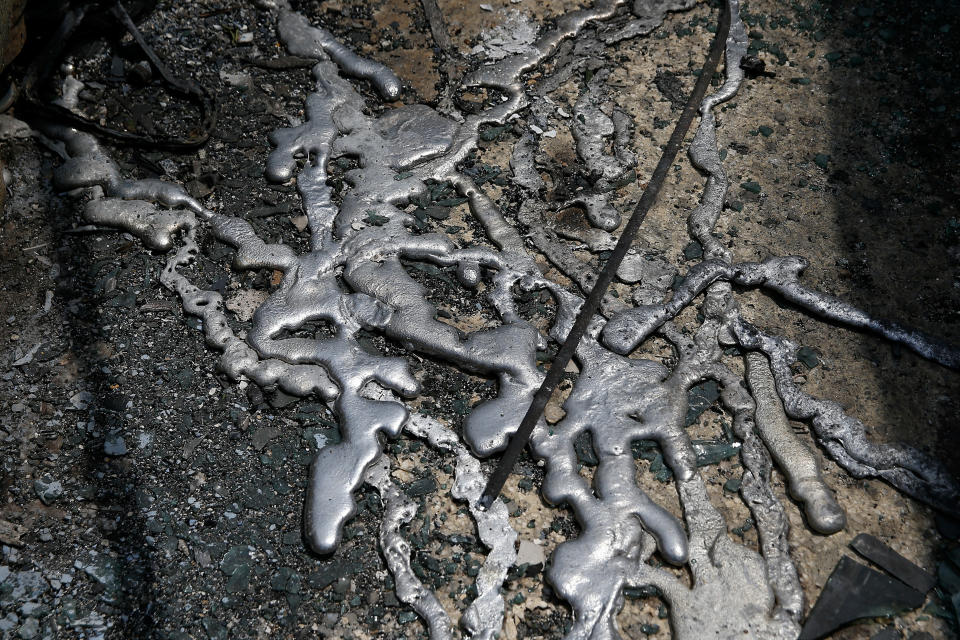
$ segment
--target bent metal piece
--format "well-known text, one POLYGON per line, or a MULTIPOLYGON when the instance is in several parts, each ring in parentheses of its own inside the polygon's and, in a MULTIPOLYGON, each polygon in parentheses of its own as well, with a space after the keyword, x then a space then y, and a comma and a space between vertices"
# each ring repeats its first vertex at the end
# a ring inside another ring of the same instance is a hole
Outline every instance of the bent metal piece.
POLYGON ((625 227, 612 253, 598 276, 594 285, 580 309, 573 326, 551 364, 549 371, 534 396, 530 405, 500 462, 488 481, 480 502, 481 508, 488 508, 500 493, 537 423, 542 415, 547 402, 561 379, 564 371, 599 307, 603 298, 646 215, 656 202, 664 180, 676 156, 724 52, 730 25, 729 6, 724 2, 717 30, 708 55, 694 88, 674 129, 647 187, 625 227))

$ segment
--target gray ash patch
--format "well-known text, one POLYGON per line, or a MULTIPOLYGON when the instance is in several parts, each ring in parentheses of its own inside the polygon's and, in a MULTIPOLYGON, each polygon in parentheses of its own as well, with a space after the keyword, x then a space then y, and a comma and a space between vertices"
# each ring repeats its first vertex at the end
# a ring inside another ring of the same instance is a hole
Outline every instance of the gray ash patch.
POLYGON ((447 421, 459 432, 464 418, 468 415, 477 404, 496 397, 496 384, 494 380, 475 376, 426 360, 411 366, 422 387, 420 408, 422 412, 447 421))
POLYGON ((469 316, 479 315, 484 322, 492 326, 499 324, 499 318, 482 296, 478 296, 476 290, 467 289, 458 282, 455 267, 440 267, 430 262, 411 260, 402 260, 408 274, 415 280, 425 287, 427 300, 436 307, 438 316, 456 322, 458 318, 469 316))
POLYGON ((677 110, 682 109, 686 102, 688 92, 685 87, 683 82, 676 73, 665 69, 658 69, 654 81, 655 86, 664 98, 670 102, 672 109, 677 110))

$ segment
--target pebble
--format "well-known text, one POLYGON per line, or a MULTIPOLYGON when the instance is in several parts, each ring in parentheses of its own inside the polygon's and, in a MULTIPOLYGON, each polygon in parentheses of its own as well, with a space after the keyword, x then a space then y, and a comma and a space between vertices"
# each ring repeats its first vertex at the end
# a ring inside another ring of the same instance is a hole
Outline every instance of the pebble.
POLYGON ((544 564, 546 560, 546 556, 542 547, 531 541, 525 540, 521 540, 516 558, 515 565, 540 565, 544 564))
POLYGON ((94 403, 95 399, 92 393, 85 391, 81 391, 71 396, 70 401, 72 407, 78 410, 84 410, 94 403))
POLYGON ((281 432, 279 429, 272 427, 261 427, 254 432, 252 439, 254 448, 259 451, 264 448, 269 441, 279 436, 281 432))
POLYGON ((236 87, 249 87, 251 83, 251 76, 246 73, 235 73, 222 70, 219 73, 221 79, 229 85, 236 87))
POLYGON ((109 456, 122 456, 127 454, 128 450, 124 438, 119 435, 111 435, 105 439, 103 447, 104 453, 109 456))
POLYGON ((558 404, 552 403, 548 403, 544 410, 544 419, 550 424, 555 424, 565 417, 566 413, 558 404))
POLYGON ((703 254, 702 246, 697 241, 692 241, 687 244, 683 250, 683 255, 686 260, 694 260, 702 258, 703 254))
POLYGON ((0 619, 0 632, 5 633, 12 630, 16 626, 19 621, 18 616, 12 612, 8 612, 6 616, 0 619))
POLYGON ((63 488, 62 483, 48 474, 44 475, 34 480, 34 489, 37 495, 45 505, 49 505, 58 499, 63 495, 63 488))
POLYGON ((24 640, 31 640, 39 635, 39 622, 34 618, 28 618, 21 626, 18 632, 18 637, 24 640))
POLYGON ((805 365, 809 369, 816 368, 820 363, 817 352, 812 348, 804 346, 799 349, 796 354, 797 360, 805 365))
POLYGON ((308 219, 306 215, 298 215, 300 216, 291 217, 290 220, 296 229, 300 232, 304 231, 308 225, 308 219))
POLYGON ((149 83, 152 78, 152 69, 150 65, 147 61, 142 61, 131 66, 128 71, 128 76, 134 81, 142 85, 149 83))

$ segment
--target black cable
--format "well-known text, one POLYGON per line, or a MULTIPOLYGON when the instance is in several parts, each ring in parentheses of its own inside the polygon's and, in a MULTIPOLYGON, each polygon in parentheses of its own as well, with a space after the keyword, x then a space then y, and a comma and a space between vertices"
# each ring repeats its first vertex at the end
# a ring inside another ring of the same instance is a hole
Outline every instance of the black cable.
POLYGON ((572 328, 551 364, 550 368, 495 470, 489 479, 479 502, 480 509, 487 509, 499 495, 506 480, 511 473, 545 407, 599 306, 621 262, 632 244, 637 231, 651 208, 655 203, 668 172, 673 163, 724 52, 730 23, 729 7, 724 3, 716 33, 709 53, 694 88, 674 129, 655 170, 631 217, 624 228, 618 241, 581 308, 572 328))
POLYGON ((60 105, 51 104, 35 95, 35 88, 52 74, 70 39, 83 21, 91 15, 83 4, 65 12, 57 33, 50 39, 47 49, 31 63, 26 73, 23 84, 22 99, 30 108, 29 117, 39 116, 57 122, 65 123, 78 129, 90 132, 118 143, 182 153, 196 150, 205 145, 216 125, 217 110, 215 100, 207 90, 192 80, 179 78, 164 64, 145 40, 126 10, 119 0, 106 10, 129 32, 138 46, 172 92, 195 102, 200 109, 200 122, 198 134, 188 137, 158 137, 104 126, 93 120, 80 115, 60 105))

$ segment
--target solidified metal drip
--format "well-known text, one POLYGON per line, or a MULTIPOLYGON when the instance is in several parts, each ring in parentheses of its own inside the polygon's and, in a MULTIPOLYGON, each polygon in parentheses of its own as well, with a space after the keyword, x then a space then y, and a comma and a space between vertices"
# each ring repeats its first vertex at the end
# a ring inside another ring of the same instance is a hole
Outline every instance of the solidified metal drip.
MULTIPOLYGON (((477 525, 480 540, 491 551, 483 563, 476 580, 477 596, 461 616, 460 625, 470 638, 493 640, 502 628, 504 603, 500 592, 508 571, 515 562, 517 533, 510 524, 506 505, 501 502, 486 510, 479 509, 477 503, 486 482, 478 460, 459 441, 454 432, 435 420, 422 414, 412 414, 404 428, 409 433, 428 442, 433 448, 456 455, 455 481, 450 493, 456 500, 467 502, 469 510, 477 525)), ((431 639, 443 639, 451 637, 449 617, 433 593, 426 589, 415 576, 410 566, 410 547, 400 534, 400 527, 411 520, 416 512, 416 505, 400 493, 390 478, 390 461, 384 454, 367 471, 366 481, 377 488, 384 503, 385 512, 381 529, 381 548, 397 584, 397 595, 427 621, 431 639)), ((394 399, 389 391, 368 386, 364 395, 381 400, 394 399)))
POLYGON ((813 529, 821 533, 830 534, 842 530, 846 522, 845 513, 824 480, 816 457, 791 429, 780 398, 777 394, 769 363, 762 353, 750 352, 746 355, 748 384, 757 404, 756 415, 757 428, 771 455, 787 476, 790 495, 803 503, 808 522, 813 529))
POLYGON ((414 517, 417 510, 416 505, 400 491, 390 478, 390 460, 382 454, 367 471, 365 480, 379 491, 384 510, 380 531, 380 548, 396 584, 397 598, 408 604, 426 621, 430 637, 437 640, 447 640, 451 637, 450 620, 436 596, 419 581, 410 564, 411 546, 400 534, 400 528, 414 517))
POLYGON ((452 491, 453 498, 468 502, 470 512, 476 522, 480 540, 491 550, 481 567, 476 582, 478 595, 464 613, 461 619, 461 625, 471 638, 482 640, 494 640, 501 631, 504 605, 500 590, 510 568, 515 563, 517 555, 515 548, 518 533, 511 527, 506 505, 500 501, 486 510, 479 509, 477 504, 486 482, 478 461, 458 440, 454 432, 426 416, 415 414, 406 428, 411 433, 428 441, 433 447, 456 454, 455 481, 452 491))
MULTIPOLYGON (((434 639, 453 637, 450 616, 410 569, 410 547, 399 532, 416 510, 392 482, 380 440, 405 430, 457 459, 453 498, 466 501, 489 553, 477 579, 478 596, 460 619, 467 635, 488 640, 498 634, 505 613, 500 588, 515 557, 516 534, 501 501, 484 513, 475 507, 485 482, 477 458, 501 451, 542 378, 535 357, 549 339, 517 314, 514 291, 549 291, 559 308, 548 338, 563 341, 582 299, 542 276, 521 235, 485 193, 456 167, 477 145, 481 125, 504 122, 529 104, 534 115, 545 113, 543 94, 529 98, 521 78, 573 37, 590 49, 652 30, 667 11, 687 7, 689 1, 635 1, 627 26, 583 36, 586 25, 614 17, 623 2, 608 0, 561 17, 532 44, 469 75, 464 85, 500 92, 505 99, 458 123, 423 105, 399 106, 374 118, 344 74, 369 80, 387 101, 398 98, 401 82, 384 66, 362 59, 279 0, 260 2, 278 14, 279 36, 290 52, 315 59, 316 90, 307 97, 305 123, 273 132, 266 177, 280 183, 295 178, 309 224, 311 248, 300 255, 284 244, 265 244, 247 221, 207 210, 178 185, 157 180, 127 180, 91 136, 55 126, 48 133, 64 141, 69 159, 54 175, 59 189, 92 188, 85 215, 91 222, 123 228, 155 250, 172 251, 160 281, 181 296, 185 312, 200 317, 208 344, 221 352, 220 367, 233 379, 244 377, 298 396, 316 395, 333 406, 343 441, 323 448, 312 463, 303 523, 310 547, 323 554, 336 551, 343 525, 355 512, 353 493, 364 479, 378 488, 385 507, 379 542, 402 599, 424 618, 434 639), (462 425, 467 448, 442 424, 408 410, 400 399, 420 392, 404 359, 370 355, 356 341, 360 329, 381 334, 411 350, 497 380, 497 396, 476 406, 462 425), (281 284, 258 309, 242 339, 230 329, 220 293, 199 289, 180 271, 196 259, 201 232, 234 247, 236 269, 272 269, 283 273, 281 284), (401 259, 454 267, 461 285, 474 289, 482 280, 501 325, 464 334, 438 319, 424 288, 408 274, 401 259), (429 199, 429 182, 449 182, 465 198, 491 244, 466 245, 441 233, 413 233, 407 207, 429 199), (339 205, 327 183, 327 163, 345 155, 357 161, 339 205), (327 323, 334 335, 315 339, 286 337, 311 322, 327 323)), ((806 310, 902 342, 924 356, 960 368, 960 351, 891 323, 879 322, 834 297, 804 288, 798 278, 806 263, 796 256, 738 265, 712 236, 728 185, 718 153, 713 108, 738 91, 746 37, 737 0, 732 0, 724 85, 704 101, 690 159, 708 175, 704 195, 687 222, 690 233, 704 248, 706 256, 663 303, 674 268, 660 260, 634 262, 623 271, 636 306, 610 298, 578 349, 579 377, 564 406, 566 416, 550 428, 542 420, 531 438, 532 451, 545 465, 544 497, 574 509, 582 533, 557 547, 546 577, 575 613, 569 639, 614 640, 625 587, 656 586, 668 604, 676 637, 797 637, 802 595, 786 542, 787 520, 769 482, 773 461, 782 467, 813 528, 826 533, 843 527, 843 516, 810 451, 793 436, 782 414, 811 422, 815 436, 839 464, 856 476, 879 477, 918 498, 942 507, 957 502, 958 486, 942 467, 909 447, 869 443, 862 425, 832 402, 814 399, 794 386, 790 372, 795 346, 750 325, 740 314, 730 284, 769 289, 806 310), (733 542, 696 469, 696 453, 683 425, 690 387, 709 378, 721 384, 723 404, 732 415, 745 473, 741 491, 759 529, 760 554, 733 542), (674 476, 684 519, 679 520, 639 488, 632 448, 639 440, 656 442, 674 476), (672 343, 678 355, 674 368, 626 355, 656 332, 672 343), (579 474, 574 440, 588 433, 598 464, 591 483, 579 474), (703 321, 691 336, 679 331, 672 320, 703 293, 703 321), (742 379, 721 362, 722 346, 746 349, 750 394, 742 379), (693 579, 689 587, 652 562, 656 554, 672 563, 688 566, 693 579)), ((586 292, 594 276, 566 241, 573 238, 595 251, 610 247, 619 219, 606 189, 636 162, 629 149, 631 122, 604 94, 603 77, 594 76, 577 103, 572 129, 582 161, 597 171, 597 190, 571 198, 599 229, 553 229, 543 224, 545 187, 536 167, 537 137, 523 134, 512 153, 513 180, 527 195, 516 214, 536 248, 586 292), (615 156, 603 153, 611 138, 615 156)), ((581 67, 566 64, 542 83, 556 87, 581 67)))

